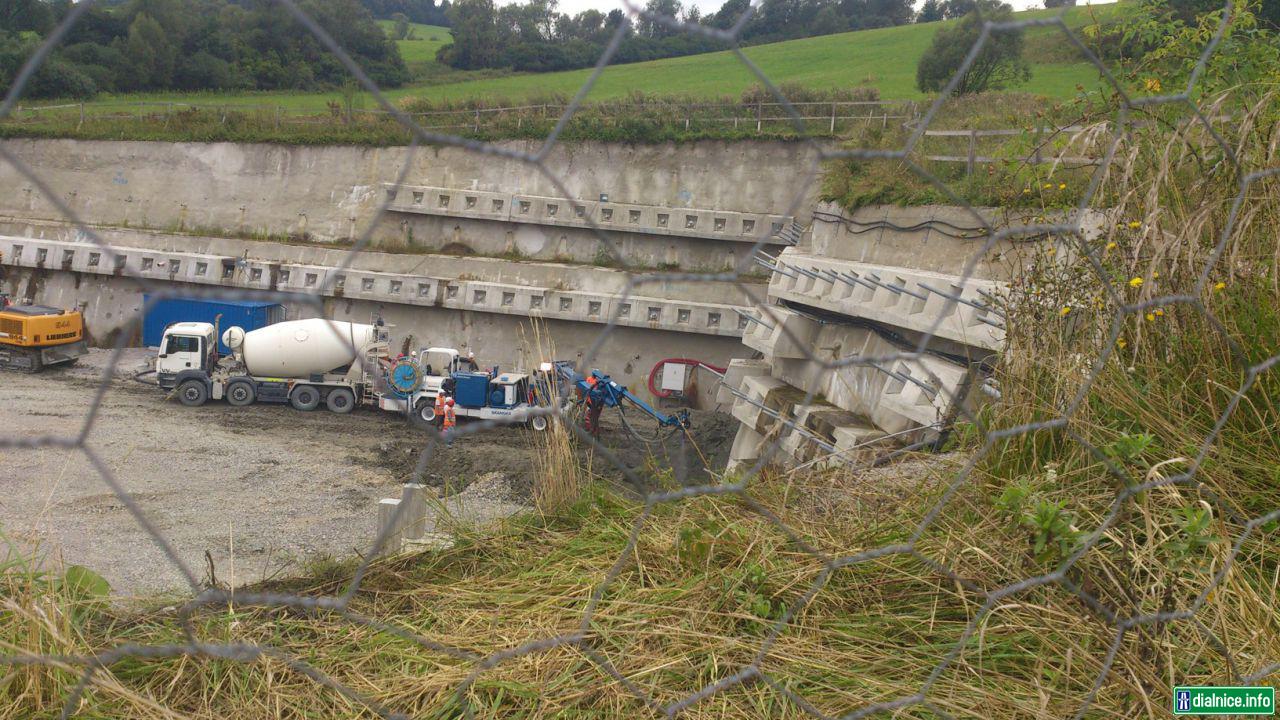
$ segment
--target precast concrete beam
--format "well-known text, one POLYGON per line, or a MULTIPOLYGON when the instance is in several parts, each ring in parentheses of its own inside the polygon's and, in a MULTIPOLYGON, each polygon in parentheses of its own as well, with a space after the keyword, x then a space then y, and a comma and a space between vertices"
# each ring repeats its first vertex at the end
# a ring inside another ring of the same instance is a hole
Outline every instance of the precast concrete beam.
POLYGON ((763 238, 774 239, 774 244, 789 242, 777 237, 795 221, 793 216, 772 214, 612 202, 605 200, 571 199, 514 193, 504 193, 430 186, 388 183, 384 185, 389 210, 395 212, 578 228, 591 227, 592 222, 603 231, 710 239, 734 242, 757 243, 763 238))
POLYGON ((777 257, 778 266, 791 272, 775 272, 770 280, 769 297, 783 299, 854 318, 860 318, 945 338, 961 344, 984 349, 998 349, 1004 345, 1004 317, 990 299, 1003 294, 1006 284, 983 280, 966 280, 952 275, 823 258, 788 248, 777 257))
POLYGON ((733 359, 729 364, 717 390, 716 402, 723 405, 732 405, 736 399, 731 390, 740 390, 745 378, 749 377, 768 376, 770 371, 768 361, 761 359, 733 359))
POLYGON ((122 246, 108 252, 94 243, 0 236, 0 262, 10 266, 148 278, 154 280, 295 293, 386 303, 514 315, 599 324, 611 323, 630 327, 739 338, 748 324, 745 307, 730 304, 638 295, 623 297, 606 286, 600 291, 566 289, 457 278, 345 268, 279 260, 177 252, 122 246))

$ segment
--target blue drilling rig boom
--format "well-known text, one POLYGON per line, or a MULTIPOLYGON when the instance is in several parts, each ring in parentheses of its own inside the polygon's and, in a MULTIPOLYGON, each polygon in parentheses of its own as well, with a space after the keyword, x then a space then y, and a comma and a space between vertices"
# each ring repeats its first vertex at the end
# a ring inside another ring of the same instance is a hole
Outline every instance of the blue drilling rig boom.
POLYGON ((688 410, 681 410, 677 413, 667 414, 657 410, 630 391, 624 386, 612 380, 610 376, 595 369, 585 376, 577 372, 568 361, 556 361, 555 366, 556 373, 566 382, 575 387, 584 398, 589 397, 601 401, 604 407, 616 407, 623 408, 624 401, 638 408, 658 421, 660 427, 687 428, 690 424, 688 410))

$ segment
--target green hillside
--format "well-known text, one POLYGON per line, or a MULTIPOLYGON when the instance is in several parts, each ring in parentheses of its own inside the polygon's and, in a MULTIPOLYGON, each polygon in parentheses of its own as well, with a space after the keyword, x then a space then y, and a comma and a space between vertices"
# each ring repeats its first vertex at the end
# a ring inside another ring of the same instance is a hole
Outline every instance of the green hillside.
MULTIPOLYGON (((794 40, 745 48, 744 53, 775 83, 792 83, 815 88, 844 88, 861 85, 877 88, 885 99, 914 99, 922 96, 914 86, 916 65, 937 30, 947 23, 908 25, 794 40)), ((512 74, 499 71, 456 71, 434 62, 435 49, 448 41, 447 29, 425 25, 415 25, 416 40, 400 41, 401 51, 415 71, 415 83, 386 93, 393 101, 411 97, 435 101, 456 101, 474 98, 519 100, 553 93, 574 94, 590 74, 590 69, 542 74, 512 74)), ((711 97, 735 96, 759 81, 730 51, 608 67, 590 94, 591 99, 619 98, 636 91, 652 94, 701 95, 711 97)), ((1097 71, 1078 57, 1059 30, 1048 28, 1029 29, 1026 53, 1033 71, 1030 81, 1013 89, 1061 99, 1074 95, 1078 84, 1094 90, 1100 87, 1097 71)), ((166 93, 102 98, 89 105, 107 108, 122 101, 184 102, 230 106, 280 105, 293 112, 323 112, 338 93, 332 92, 284 92, 244 93, 232 95, 166 93)), ((1066 14, 1068 24, 1077 28, 1090 22, 1091 15, 1111 15, 1116 5, 1071 8, 1066 14)), ((1020 18, 1049 17, 1056 11, 1036 10, 1016 14, 1020 18)), ((364 107, 375 107, 367 96, 358 103, 364 107)))
MULTIPOLYGON (((412 30, 412 39, 397 41, 397 46, 405 62, 409 64, 428 62, 434 63, 437 49, 450 42, 451 38, 448 28, 440 26, 410 23, 412 30)), ((384 28, 388 35, 392 34, 395 23, 391 20, 377 20, 378 24, 384 28)))
MULTIPOLYGON (((915 88, 916 65, 938 28, 947 23, 908 25, 802 39, 745 48, 744 53, 774 83, 793 83, 816 88, 834 88, 865 85, 877 88, 886 99, 911 99, 923 96, 915 88)), ((590 97, 597 99, 617 98, 634 91, 714 96, 735 95, 760 82, 737 57, 728 51, 610 67, 600 78, 590 97)), ((1076 85, 1097 86, 1097 71, 1061 46, 1068 42, 1061 32, 1046 27, 1029 31, 1026 56, 1032 63, 1033 75, 1029 82, 1014 89, 1055 97, 1073 96, 1076 85)), ((425 91, 408 90, 402 93, 431 99, 456 100, 474 97, 507 97, 513 99, 552 92, 571 94, 583 85, 591 70, 529 75, 516 75, 456 85, 441 85, 425 91)), ((1077 27, 1088 23, 1090 8, 1080 7, 1068 11, 1068 23, 1077 27)), ((1047 17, 1056 11, 1039 10, 1017 14, 1021 18, 1047 17)), ((1091 9, 1099 13, 1112 13, 1114 5, 1091 9)))

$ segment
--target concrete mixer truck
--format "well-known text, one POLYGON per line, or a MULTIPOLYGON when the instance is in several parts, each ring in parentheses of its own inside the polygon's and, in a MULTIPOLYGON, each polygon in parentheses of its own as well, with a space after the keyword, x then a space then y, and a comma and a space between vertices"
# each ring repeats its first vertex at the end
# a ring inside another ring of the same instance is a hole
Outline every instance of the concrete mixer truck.
POLYGON ((233 406, 245 406, 257 402, 290 403, 296 410, 313 410, 323 404, 331 411, 345 414, 360 404, 376 402, 375 378, 379 377, 387 357, 387 340, 384 329, 373 325, 314 319, 283 322, 247 332, 238 327, 227 328, 220 339, 232 351, 229 357, 218 356, 218 327, 207 322, 178 322, 165 328, 156 362, 157 383, 163 389, 174 390, 182 405, 199 406, 210 400, 224 399, 233 406))

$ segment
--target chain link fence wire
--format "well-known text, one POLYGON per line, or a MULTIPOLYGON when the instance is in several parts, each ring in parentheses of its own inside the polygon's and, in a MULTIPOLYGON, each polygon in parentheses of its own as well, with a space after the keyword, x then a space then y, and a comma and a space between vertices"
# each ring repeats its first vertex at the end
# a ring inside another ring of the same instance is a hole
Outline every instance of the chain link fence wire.
MULTIPOLYGON (((1071 716, 1088 717, 1126 639, 1153 625, 1189 624, 1223 656, 1231 671, 1222 683, 1258 683, 1280 670, 1276 659, 1250 657, 1251 673, 1199 614, 1251 539, 1280 519, 1280 508, 1251 512, 1213 493, 1198 477, 1222 430, 1254 385, 1280 361, 1280 354, 1249 362, 1245 351, 1223 331, 1218 337, 1240 365, 1240 380, 1212 428, 1178 474, 1154 474, 1135 484, 1111 454, 1087 440, 1072 423, 1114 354, 1128 321, 1152 310, 1184 306, 1221 329, 1204 298, 1252 187, 1280 174, 1280 168, 1246 168, 1196 100, 1195 89, 1224 36, 1236 6, 1227 0, 1219 27, 1204 48, 1185 88, 1171 94, 1135 98, 1067 24, 1063 14, 1005 22, 982 21, 982 32, 945 89, 910 129, 900 148, 840 148, 808 138, 818 158, 810 167, 796 168, 796 191, 784 214, 797 216, 827 161, 893 161, 967 211, 983 238, 967 259, 956 287, 966 287, 984 257, 1002 242, 1031 237, 1054 237, 1075 251, 1115 314, 1098 356, 1085 364, 1077 390, 1050 416, 1009 427, 994 427, 963 392, 935 383, 981 440, 912 530, 898 542, 856 550, 821 548, 752 495, 753 482, 780 452, 785 435, 806 430, 782 417, 783 431, 745 473, 688 485, 686 463, 674 463, 679 489, 654 489, 649 481, 566 416, 564 397, 540 413, 558 418, 597 457, 615 467, 645 499, 621 553, 583 605, 577 628, 484 654, 435 640, 423 633, 361 614, 351 606, 388 538, 380 533, 340 593, 323 595, 236 591, 205 587, 93 448, 92 436, 114 368, 133 332, 122 331, 77 435, 26 438, 0 430, 0 449, 62 448, 83 454, 102 480, 186 580, 192 594, 173 616, 185 642, 159 645, 125 643, 90 655, 68 656, 13 651, 0 658, 6 666, 46 666, 79 671, 79 681, 65 697, 61 717, 75 716, 88 689, 116 664, 186 656, 240 663, 273 661, 383 718, 408 717, 298 657, 264 644, 204 641, 194 619, 201 608, 268 608, 327 615, 447 656, 471 668, 453 693, 453 712, 470 717, 472 687, 486 672, 519 658, 572 647, 653 712, 671 717, 731 688, 761 682, 812 717, 850 720, 879 714, 924 713, 949 718, 935 691, 993 614, 1034 588, 1054 588, 1081 601, 1081 616, 1106 625, 1111 640, 1071 716), (664 701, 640 680, 627 675, 603 649, 597 617, 613 585, 635 561, 642 534, 660 506, 716 497, 732 498, 771 527, 818 569, 758 638, 751 660, 678 699, 664 701), (1046 28, 1061 35, 1100 75, 1117 100, 1110 136, 1078 202, 1058 219, 999 227, 920 160, 918 145, 994 32, 1046 28), (1083 225, 1139 111, 1160 105, 1183 106, 1231 168, 1239 190, 1193 293, 1159 296, 1131 303, 1101 261, 1105 251, 1083 225), (933 665, 915 691, 885 700, 852 704, 832 713, 779 677, 770 664, 777 643, 838 574, 896 557, 917 561, 940 582, 960 588, 978 601, 958 638, 938 650, 933 665), (1086 450, 1120 482, 1104 514, 1052 567, 991 588, 929 554, 930 530, 973 480, 982 463, 1014 441, 1057 432, 1086 450), (1106 540, 1138 497, 1174 486, 1198 491, 1238 528, 1227 555, 1187 605, 1123 614, 1082 584, 1073 569, 1106 540)), ((396 183, 403 183, 420 146, 445 146, 522 163, 544 178, 570 203, 575 198, 545 160, 610 63, 635 19, 732 43, 731 51, 783 109, 803 138, 806 121, 776 84, 741 51, 740 33, 759 8, 751 5, 730 29, 719 29, 654 14, 626 1, 629 17, 617 29, 590 74, 541 145, 531 152, 428 130, 391 101, 334 39, 292 0, 276 0, 339 61, 382 110, 412 133, 413 141, 396 183)), ((764 227, 734 270, 716 274, 669 272, 630 274, 622 300, 646 285, 717 281, 735 283, 764 323, 782 321, 760 285, 742 280, 771 239, 764 227)), ((925 357, 940 325, 963 302, 956 291, 913 347, 883 356, 852 355, 827 361, 810 352, 806 358, 827 373, 854 366, 872 367, 925 357)), ((0 120, 11 113, 34 74, 94 2, 77 2, 22 67, 0 107, 0 120)), ((1 143, 0 159, 12 165, 73 225, 114 260, 116 251, 66 204, 59 192, 1 143)), ((323 315, 322 286, 309 293, 264 292, 235 289, 182 289, 182 297, 288 302, 323 315)), ((414 475, 419 478, 446 440, 488 431, 494 424, 476 421, 444 435, 426 434, 414 475)), ((387 196, 344 260, 345 268, 369 245, 374 228, 392 200, 387 196)), ((143 276, 131 278, 150 298, 147 309, 176 292, 143 276)), ((590 367, 619 321, 615 313, 583 356, 583 367, 590 367)), ((613 241, 588 214, 586 219, 605 257, 623 260, 613 241)), ((893 449, 878 457, 848 462, 852 478, 903 453, 893 449)), ((811 390, 800 404, 817 399, 811 390)))

